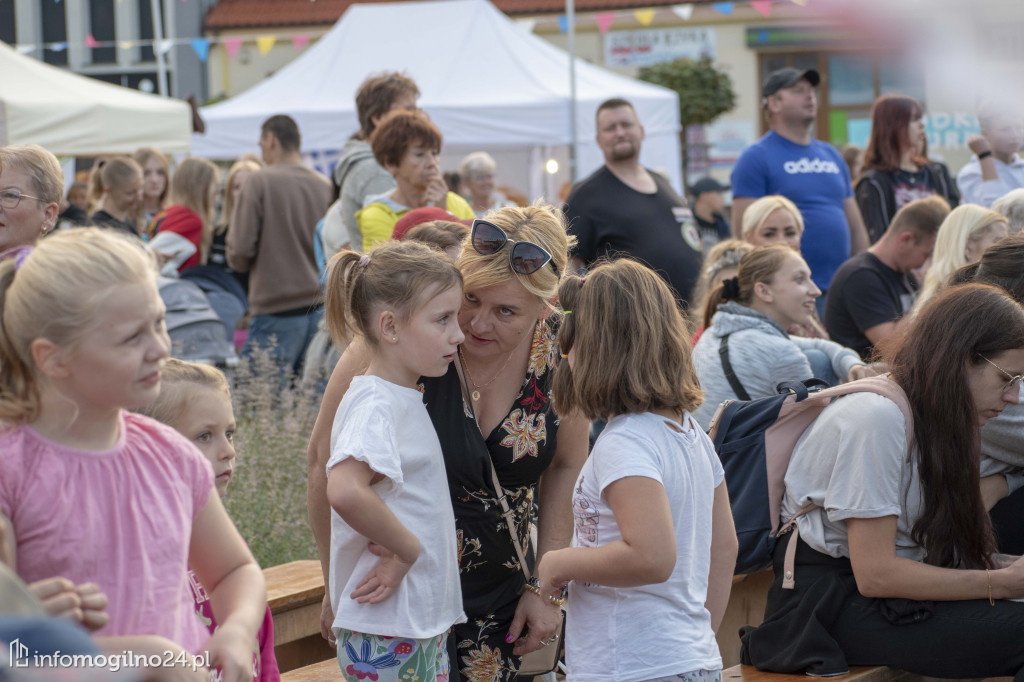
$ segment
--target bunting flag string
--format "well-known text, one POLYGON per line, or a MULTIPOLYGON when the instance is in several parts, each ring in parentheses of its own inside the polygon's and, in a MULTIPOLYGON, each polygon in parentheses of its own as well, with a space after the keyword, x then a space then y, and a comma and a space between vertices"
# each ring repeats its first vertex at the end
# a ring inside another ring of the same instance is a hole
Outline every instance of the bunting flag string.
MULTIPOLYGON (((242 46, 248 43, 255 44, 261 56, 267 56, 278 43, 290 42, 296 50, 303 50, 314 40, 325 34, 327 30, 295 34, 265 34, 166 39, 158 41, 150 39, 128 40, 97 40, 91 32, 84 37, 85 48, 116 47, 126 50, 138 47, 151 47, 165 56, 174 46, 190 46, 201 61, 207 62, 211 47, 222 46, 227 58, 231 60, 237 59, 242 46)), ((577 15, 577 23, 596 27, 602 35, 606 34, 617 21, 631 19, 645 27, 652 26, 659 8, 639 8, 639 9, 597 12, 589 17, 577 15)), ((771 18, 773 4, 785 3, 787 0, 741 0, 740 2, 726 1, 708 3, 711 9, 721 15, 733 16, 737 7, 749 6, 765 18, 771 18)), ((68 50, 68 41, 34 44, 19 44, 15 46, 20 54, 31 54, 39 49, 58 51, 68 50)), ((694 3, 684 3, 664 7, 681 20, 688 21, 692 19, 695 8, 694 3)), ((538 24, 543 26, 546 21, 542 18, 515 19, 516 23, 531 33, 538 24)), ((556 17, 558 29, 563 34, 568 32, 568 17, 563 14, 556 17)), ((808 5, 809 0, 788 0, 791 4, 803 7, 808 5)))

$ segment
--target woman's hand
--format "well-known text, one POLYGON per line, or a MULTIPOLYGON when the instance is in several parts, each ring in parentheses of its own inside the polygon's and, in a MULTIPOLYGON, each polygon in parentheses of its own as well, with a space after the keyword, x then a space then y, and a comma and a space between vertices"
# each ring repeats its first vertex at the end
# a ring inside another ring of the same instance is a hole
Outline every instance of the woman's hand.
POLYGON ((565 549, 548 551, 537 564, 535 574, 539 581, 542 593, 546 599, 548 595, 557 596, 568 582, 561 569, 561 560, 565 553, 565 549))
POLYGON ((427 186, 424 198, 426 205, 439 207, 443 209, 447 209, 447 196, 448 188, 442 176, 439 173, 432 178, 427 186))
POLYGON ((850 370, 848 376, 848 381, 855 381, 860 379, 879 375, 877 371, 868 365, 859 364, 853 366, 850 370))
POLYGON ((970 135, 967 140, 967 145, 972 152, 976 155, 979 155, 987 151, 991 152, 991 146, 988 140, 984 137, 980 135, 970 135))
MULTIPOLYGON (((506 638, 506 642, 516 641, 513 654, 520 656, 533 652, 547 645, 551 637, 557 634, 560 617, 560 608, 549 603, 546 594, 555 594, 557 591, 550 588, 543 577, 540 577, 541 589, 545 596, 540 597, 528 591, 524 592, 518 603, 517 608, 506 638), (526 632, 523 636, 524 625, 526 632)), ((545 557, 555 552, 549 552, 545 557)), ((542 568, 538 563, 538 569, 542 568)))
POLYGON ((368 547, 369 551, 380 558, 378 562, 357 585, 349 598, 356 599, 360 603, 376 604, 384 601, 394 593, 415 561, 404 561, 394 553, 382 546, 371 542, 368 547))
POLYGON ((212 637, 207 641, 205 649, 209 652, 209 659, 211 668, 220 670, 220 682, 252 682, 253 654, 253 647, 250 638, 243 628, 233 627, 228 623, 219 627, 212 637))

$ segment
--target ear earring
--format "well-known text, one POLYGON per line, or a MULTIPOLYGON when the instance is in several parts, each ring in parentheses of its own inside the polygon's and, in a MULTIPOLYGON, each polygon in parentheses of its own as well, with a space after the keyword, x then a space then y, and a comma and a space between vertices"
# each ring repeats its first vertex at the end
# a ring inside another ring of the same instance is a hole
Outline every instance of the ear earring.
POLYGON ((397 336, 393 336, 392 339, 393 342, 397 342, 397 336))

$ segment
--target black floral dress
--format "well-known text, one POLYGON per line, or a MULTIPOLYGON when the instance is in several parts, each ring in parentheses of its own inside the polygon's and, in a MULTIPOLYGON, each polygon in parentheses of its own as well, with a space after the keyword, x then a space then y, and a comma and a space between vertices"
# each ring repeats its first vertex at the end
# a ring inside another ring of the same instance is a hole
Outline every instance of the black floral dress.
POLYGON ((512 655, 513 644, 504 642, 523 588, 524 576, 491 481, 489 457, 494 465, 516 522, 518 536, 524 547, 529 545, 530 514, 537 482, 555 455, 558 421, 551 407, 551 386, 554 365, 558 357, 554 324, 539 322, 533 336, 526 379, 509 413, 498 427, 484 439, 461 392, 459 376, 454 362, 444 377, 422 378, 426 405, 442 447, 456 522, 462 595, 468 622, 454 626, 449 636, 457 648, 457 661, 452 661, 453 680, 456 666, 465 682, 508 682, 516 679, 519 658, 512 655))

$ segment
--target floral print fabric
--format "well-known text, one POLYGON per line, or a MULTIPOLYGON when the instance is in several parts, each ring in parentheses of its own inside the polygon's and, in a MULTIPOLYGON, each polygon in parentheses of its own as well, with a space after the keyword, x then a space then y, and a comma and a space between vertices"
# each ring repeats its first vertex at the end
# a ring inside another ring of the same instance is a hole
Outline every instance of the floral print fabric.
POLYGON ((515 520, 517 535, 525 548, 529 543, 530 518, 537 481, 553 459, 556 450, 558 420, 551 406, 552 371, 558 358, 555 325, 543 320, 534 330, 526 376, 519 393, 504 420, 484 438, 477 426, 471 408, 462 397, 461 382, 454 362, 445 377, 421 377, 427 409, 441 442, 456 521, 461 585, 467 622, 454 626, 451 633, 457 652, 457 664, 464 682, 508 682, 515 680, 519 659, 512 654, 513 644, 504 642, 519 599, 523 592, 524 577, 491 481, 489 458, 493 462, 515 520))
POLYGON ((449 664, 446 647, 446 633, 429 639, 412 639, 359 633, 335 627, 334 631, 337 641, 337 656, 342 676, 349 682, 449 682, 449 664))

